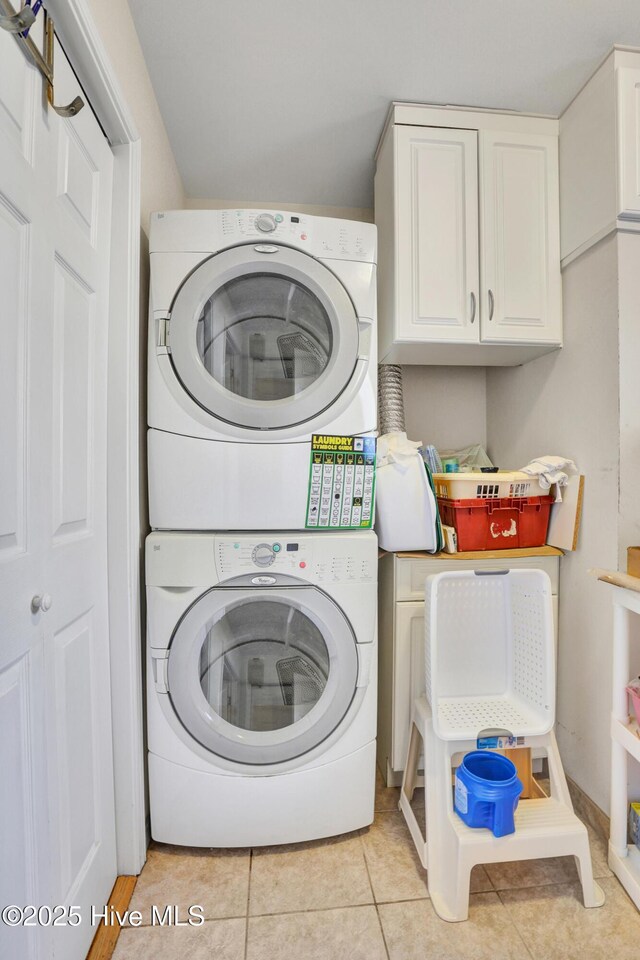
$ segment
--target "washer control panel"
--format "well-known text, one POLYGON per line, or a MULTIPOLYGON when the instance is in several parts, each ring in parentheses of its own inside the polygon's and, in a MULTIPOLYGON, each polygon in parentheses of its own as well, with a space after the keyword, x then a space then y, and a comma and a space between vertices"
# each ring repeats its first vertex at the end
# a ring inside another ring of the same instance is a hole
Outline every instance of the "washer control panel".
POLYGON ((312 547, 310 542, 300 537, 294 539, 294 535, 288 538, 274 539, 263 538, 258 540, 240 535, 236 538, 216 538, 216 559, 221 573, 224 578, 245 573, 268 569, 272 571, 295 576, 304 575, 304 571, 311 568, 312 547))
POLYGON ((271 537, 241 534, 215 537, 215 557, 220 579, 224 580, 245 574, 280 573, 318 584, 344 582, 374 582, 377 574, 377 542, 374 535, 359 534, 338 536, 291 533, 286 535, 278 534, 271 537))

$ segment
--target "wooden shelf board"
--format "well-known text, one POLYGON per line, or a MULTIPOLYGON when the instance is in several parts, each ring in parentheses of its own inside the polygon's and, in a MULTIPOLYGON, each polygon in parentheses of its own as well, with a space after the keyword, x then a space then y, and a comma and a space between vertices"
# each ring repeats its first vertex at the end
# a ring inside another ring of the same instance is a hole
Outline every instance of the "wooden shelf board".
POLYGON ((640 594, 640 578, 632 576, 628 574, 616 571, 609 571, 595 568, 589 571, 600 580, 609 584, 627 589, 640 594))
MULTIPOLYGON (((451 553, 442 552, 434 554, 423 552, 399 552, 394 555, 400 558, 449 560, 454 561, 458 560, 462 561, 487 559, 492 560, 503 560, 519 558, 548 557, 560 557, 564 555, 562 550, 551 546, 545 545, 540 547, 533 548, 475 551, 451 553)), ((380 553, 384 556, 384 550, 380 553)))

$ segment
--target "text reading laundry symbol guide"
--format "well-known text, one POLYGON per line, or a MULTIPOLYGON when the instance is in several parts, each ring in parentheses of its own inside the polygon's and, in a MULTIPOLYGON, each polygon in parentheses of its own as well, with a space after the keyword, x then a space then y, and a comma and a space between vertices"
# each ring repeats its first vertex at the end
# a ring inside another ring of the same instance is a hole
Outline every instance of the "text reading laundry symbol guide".
POLYGON ((318 529, 355 529, 370 528, 372 524, 375 483, 375 437, 351 437, 315 434, 312 436, 306 522, 304 526, 318 529))

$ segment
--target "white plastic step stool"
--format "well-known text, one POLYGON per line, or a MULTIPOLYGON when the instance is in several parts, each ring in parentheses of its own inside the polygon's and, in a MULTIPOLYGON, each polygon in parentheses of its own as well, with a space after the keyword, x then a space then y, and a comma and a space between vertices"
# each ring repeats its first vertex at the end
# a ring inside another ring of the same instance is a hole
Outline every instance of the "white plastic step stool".
POLYGON ((550 582, 545 572, 524 570, 485 575, 452 571, 429 577, 426 582, 425 619, 426 696, 418 699, 414 705, 408 754, 399 803, 428 876, 429 893, 437 914, 446 921, 467 920, 470 872, 475 864, 571 855, 576 856, 585 907, 602 906, 605 896, 593 879, 587 829, 575 815, 552 727, 555 715, 553 631, 550 582), (467 827, 453 809, 452 771, 464 754, 477 748, 477 737, 489 728, 504 728, 515 737, 522 737, 524 748, 544 748, 548 757, 551 796, 544 799, 520 800, 515 817, 515 833, 497 839, 489 829, 467 827), (410 804, 416 784, 419 757, 424 749, 425 813, 424 835, 410 804))

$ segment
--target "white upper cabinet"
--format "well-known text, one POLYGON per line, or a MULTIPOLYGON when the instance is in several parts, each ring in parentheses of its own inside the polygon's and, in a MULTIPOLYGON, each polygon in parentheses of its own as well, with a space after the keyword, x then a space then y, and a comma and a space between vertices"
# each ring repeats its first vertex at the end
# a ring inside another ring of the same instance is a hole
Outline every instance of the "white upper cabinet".
POLYGON ((381 360, 388 362, 454 365, 516 365, 561 346, 562 333, 561 280, 560 276, 557 121, 518 115, 394 104, 378 151, 375 184, 375 217, 379 232, 379 323, 381 360))
POLYGON ((640 232, 640 51, 615 46, 560 117, 561 255, 564 266, 619 227, 632 232, 640 232))
POLYGON ((398 237, 403 254, 398 260, 398 335, 407 340, 431 337, 455 341, 478 342, 479 267, 478 246, 478 172, 476 131, 400 127, 397 132, 398 177, 397 182, 398 237))
POLYGON ((481 291, 481 341, 560 342, 562 309, 559 242, 558 141, 554 136, 512 134, 504 132, 482 131, 480 135, 481 225, 482 274, 481 291))
POLYGON ((640 220, 640 56, 638 56, 638 67, 619 67, 617 71, 618 127, 618 216, 622 219, 640 220))

